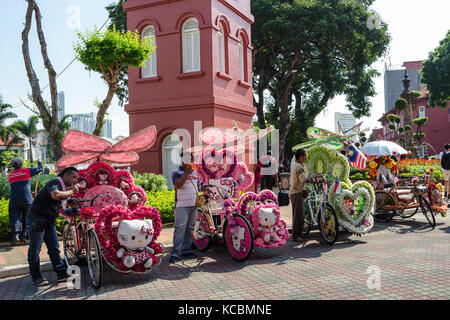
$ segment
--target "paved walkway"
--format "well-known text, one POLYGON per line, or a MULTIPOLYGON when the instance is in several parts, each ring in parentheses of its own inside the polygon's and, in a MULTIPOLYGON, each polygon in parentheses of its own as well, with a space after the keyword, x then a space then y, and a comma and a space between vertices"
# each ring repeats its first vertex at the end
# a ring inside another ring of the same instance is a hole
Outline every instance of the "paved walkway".
MULTIPOLYGON (((206 252, 198 254, 198 259, 183 260, 170 266, 165 255, 162 264, 150 274, 140 277, 132 275, 121 275, 105 266, 102 287, 96 291, 90 285, 86 267, 82 268, 81 289, 67 289, 66 284, 62 283, 43 288, 35 288, 28 275, 0 279, 0 299, 184 299, 390 299, 449 299, 450 278, 448 272, 450 268, 450 221, 437 216, 437 227, 432 230, 420 214, 410 219, 403 220, 397 217, 389 223, 376 225, 368 235, 357 237, 342 233, 335 245, 331 247, 324 244, 317 231, 312 231, 307 242, 302 244, 289 242, 284 246, 273 249, 257 249, 247 261, 240 263, 232 260, 223 246, 213 247, 206 252)), ((43 274, 54 284, 56 276, 53 272, 47 272, 43 274)))
MULTIPOLYGON (((27 245, 16 246, 8 245, 4 246, 0 246, 0 271, 4 269, 12 266, 21 265, 27 265, 27 257, 28 245, 27 245)), ((173 228, 163 229, 157 241, 167 247, 169 247, 172 245, 173 235, 173 228)), ((289 228, 291 225, 291 206, 281 207, 281 217, 287 224, 289 228)), ((45 244, 43 244, 40 256, 41 262, 46 262, 50 260, 48 256, 47 251, 45 244)), ((60 245, 61 255, 63 258, 63 252, 62 250, 63 246, 60 240, 60 245)))

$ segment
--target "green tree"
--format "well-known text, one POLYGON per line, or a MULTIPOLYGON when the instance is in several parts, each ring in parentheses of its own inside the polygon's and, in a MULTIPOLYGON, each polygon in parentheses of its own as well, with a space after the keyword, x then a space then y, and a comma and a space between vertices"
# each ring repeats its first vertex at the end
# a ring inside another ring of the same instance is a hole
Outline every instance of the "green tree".
POLYGON ((39 121, 40 120, 38 116, 30 116, 27 122, 23 120, 19 120, 15 121, 12 125, 12 129, 13 128, 24 135, 28 141, 29 143, 29 150, 30 162, 33 162, 32 147, 35 146, 34 138, 37 131, 37 125, 39 121))
POLYGON ((61 146, 61 144, 66 132, 71 128, 71 124, 66 120, 73 117, 72 115, 68 114, 69 115, 65 115, 58 123, 58 133, 57 140, 61 146))
POLYGON ((11 104, 4 103, 1 94, 0 96, 0 138, 8 149, 14 144, 20 142, 20 138, 16 134, 15 130, 10 126, 6 125, 6 121, 12 119, 17 118, 17 116, 14 112, 10 111, 12 108, 11 104))
POLYGON ((447 103, 450 99, 450 29, 445 38, 441 41, 439 46, 435 50, 431 52, 427 60, 423 63, 422 76, 422 82, 426 84, 430 94, 429 96, 428 105, 432 107, 438 106, 444 108, 446 107, 447 103))
POLYGON ((417 146, 420 147, 424 138, 425 138, 426 134, 422 132, 422 128, 428 121, 429 120, 428 117, 421 117, 413 119, 413 122, 416 126, 417 128, 415 133, 413 133, 414 138, 417 142, 417 146))
POLYGON ((97 117, 96 126, 93 134, 98 136, 101 132, 103 125, 106 112, 119 86, 119 75, 124 66, 141 67, 155 49, 149 38, 142 40, 137 32, 122 32, 113 28, 102 32, 96 29, 92 32, 78 33, 79 41, 73 46, 77 54, 77 59, 85 65, 85 69, 91 71, 95 71, 101 74, 108 86, 107 96, 103 101, 97 113, 97 117))
POLYGON ((338 95, 346 95, 347 107, 357 118, 370 115, 371 103, 369 99, 375 95, 373 78, 379 74, 370 66, 386 52, 390 40, 385 23, 380 22, 380 28, 370 28, 367 22, 374 17, 369 7, 375 1, 369 0, 261 0, 252 2, 252 12, 256 18, 252 28, 253 52, 253 67, 254 103, 257 108, 258 123, 262 129, 269 123, 280 129, 280 156, 288 155, 291 146, 304 140, 307 127, 313 124, 317 115, 324 110, 331 99, 338 95), (270 99, 265 98, 266 91, 270 93, 270 99))

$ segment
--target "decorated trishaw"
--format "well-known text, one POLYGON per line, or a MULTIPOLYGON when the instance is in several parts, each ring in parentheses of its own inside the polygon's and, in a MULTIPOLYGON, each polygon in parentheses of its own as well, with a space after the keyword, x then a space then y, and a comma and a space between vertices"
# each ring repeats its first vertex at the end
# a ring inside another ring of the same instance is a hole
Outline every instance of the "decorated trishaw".
POLYGON ((300 149, 307 149, 307 161, 305 167, 305 171, 307 175, 314 178, 314 184, 309 186, 309 196, 307 200, 306 213, 307 218, 305 222, 304 231, 307 234, 311 225, 317 223, 326 242, 332 245, 336 240, 339 226, 354 234, 360 236, 370 231, 374 224, 372 213, 375 197, 374 190, 371 184, 363 181, 352 183, 349 178, 350 162, 355 166, 365 164, 366 160, 363 154, 350 142, 354 135, 339 135, 323 129, 312 127, 307 129, 307 136, 311 140, 293 147, 293 151, 300 149), (315 219, 308 219, 322 202, 326 201, 322 215, 315 219), (325 191, 326 197, 321 196, 325 191), (338 221, 335 221, 334 213, 338 221))
POLYGON ((411 217, 421 211, 432 228, 437 224, 433 212, 443 211, 445 206, 441 201, 439 193, 437 191, 437 185, 431 182, 431 176, 425 172, 421 180, 415 175, 410 182, 400 183, 398 176, 398 169, 397 156, 409 153, 402 148, 397 152, 385 151, 383 155, 369 155, 368 161, 369 173, 373 185, 375 189, 375 209, 373 213, 374 219, 378 222, 387 222, 397 215, 404 219, 411 217), (432 202, 434 198, 436 203, 432 202))
POLYGON ((147 198, 143 189, 135 185, 132 175, 127 171, 114 169, 110 164, 129 165, 135 164, 139 161, 138 153, 149 149, 154 143, 156 139, 156 128, 152 126, 142 130, 114 145, 107 140, 74 130, 68 131, 62 143, 62 149, 66 154, 56 163, 57 169, 83 164, 90 164, 86 169, 79 170, 79 192, 67 200, 67 206, 62 213, 66 218, 63 228, 63 242, 65 258, 68 264, 75 264, 81 257, 86 256, 90 278, 94 287, 98 289, 101 285, 103 272, 103 260, 116 271, 125 274, 132 273, 142 275, 149 272, 160 263, 160 255, 162 251, 162 246, 156 242, 161 230, 161 220, 158 210, 146 205, 147 198))
POLYGON ((272 191, 264 190, 257 194, 253 192, 241 193, 253 184, 254 176, 243 162, 238 162, 236 153, 230 150, 223 149, 218 151, 211 149, 203 152, 196 166, 204 185, 209 190, 206 194, 206 203, 199 211, 197 220, 194 230, 194 244, 197 249, 204 251, 211 242, 223 240, 228 252, 235 260, 242 261, 247 259, 253 251, 254 246, 265 248, 272 248, 285 244, 289 236, 285 222, 280 219, 280 210, 276 196, 272 191))
POLYGON ((194 230, 194 246, 198 249, 204 251, 211 242, 224 242, 229 254, 237 261, 243 261, 249 258, 255 247, 272 248, 285 244, 289 236, 285 222, 280 219, 280 210, 276 196, 272 191, 264 190, 258 194, 254 192, 244 192, 254 184, 254 174, 249 172, 246 163, 238 161, 238 154, 245 152, 246 141, 251 145, 263 135, 268 133, 274 128, 269 128, 256 134, 250 130, 245 132, 236 125, 233 129, 225 128, 209 127, 202 130, 199 140, 208 147, 202 147, 198 161, 195 165, 200 175, 204 185, 208 189, 205 205, 199 209, 197 220, 194 230))

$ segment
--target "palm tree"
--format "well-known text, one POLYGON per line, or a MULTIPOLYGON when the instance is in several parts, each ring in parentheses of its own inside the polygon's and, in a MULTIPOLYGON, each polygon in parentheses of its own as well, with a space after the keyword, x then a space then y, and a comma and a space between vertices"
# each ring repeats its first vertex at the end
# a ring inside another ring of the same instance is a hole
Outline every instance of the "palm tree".
POLYGON ((69 130, 71 127, 71 123, 67 121, 66 120, 73 117, 73 115, 67 114, 69 115, 65 115, 59 122, 58 121, 57 140, 60 146, 67 130, 69 130))
POLYGON ((3 99, 0 94, 0 139, 3 141, 7 148, 16 143, 20 142, 21 139, 15 134, 15 130, 9 126, 5 126, 5 122, 10 119, 17 118, 17 116, 13 111, 7 111, 13 107, 9 104, 3 103, 3 99))
POLYGON ((18 120, 13 123, 11 127, 19 132, 25 136, 29 143, 30 149, 29 148, 30 161, 33 162, 32 149, 33 146, 35 145, 34 138, 37 131, 37 125, 39 121, 39 116, 30 116, 27 122, 26 122, 22 120, 18 120))

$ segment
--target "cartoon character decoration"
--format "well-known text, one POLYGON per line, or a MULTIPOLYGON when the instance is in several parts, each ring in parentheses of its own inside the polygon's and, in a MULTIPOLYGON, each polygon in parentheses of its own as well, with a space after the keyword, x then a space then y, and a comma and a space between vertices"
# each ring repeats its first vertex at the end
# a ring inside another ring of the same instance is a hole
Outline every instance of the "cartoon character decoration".
POLYGON ((245 242, 245 228, 242 226, 236 226, 234 231, 233 232, 232 237, 232 241, 233 247, 235 251, 240 252, 246 253, 247 250, 245 245, 243 245, 245 242))
MULTIPOLYGON (((203 152, 199 159, 199 163, 195 165, 203 183, 217 186, 222 198, 239 196, 239 191, 249 188, 253 183, 254 178, 253 174, 249 172, 245 163, 238 162, 236 154, 231 151, 226 149, 218 151, 210 149, 203 152), (237 183, 233 194, 227 194, 234 182, 237 183)), ((217 194, 212 197, 217 200, 221 198, 217 194)), ((212 193, 217 192, 216 190, 211 190, 212 193)))
POLYGON ((121 259, 126 267, 130 269, 137 265, 142 265, 147 269, 151 268, 153 262, 152 255, 156 252, 148 246, 152 242, 154 233, 153 224, 151 220, 122 220, 119 225, 118 232, 118 236, 121 247, 117 252, 117 257, 121 259))
POLYGON ((272 248, 280 245, 284 245, 289 237, 289 232, 288 234, 286 223, 280 219, 280 208, 279 208, 276 195, 271 190, 264 190, 259 194, 249 192, 241 196, 238 203, 238 209, 241 214, 251 219, 255 237, 255 245, 264 248, 272 248))
POLYGON ((336 211, 338 217, 339 225, 351 232, 360 235, 367 233, 372 229, 374 222, 371 212, 373 210, 375 199, 375 193, 371 184, 364 181, 360 181, 352 184, 349 177, 350 167, 350 161, 352 161, 352 166, 364 168, 367 165, 372 169, 370 161, 363 164, 365 157, 354 145, 347 143, 351 138, 358 134, 344 135, 339 135, 323 129, 311 127, 307 131, 307 136, 311 140, 293 147, 293 151, 300 149, 307 149, 308 155, 305 170, 308 175, 321 174, 327 178, 333 191, 329 193, 329 201, 336 211), (351 160, 340 152, 344 150, 351 160))

